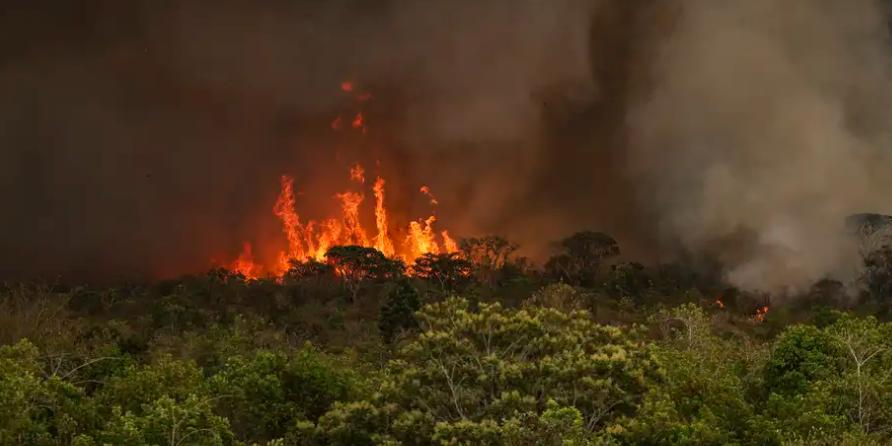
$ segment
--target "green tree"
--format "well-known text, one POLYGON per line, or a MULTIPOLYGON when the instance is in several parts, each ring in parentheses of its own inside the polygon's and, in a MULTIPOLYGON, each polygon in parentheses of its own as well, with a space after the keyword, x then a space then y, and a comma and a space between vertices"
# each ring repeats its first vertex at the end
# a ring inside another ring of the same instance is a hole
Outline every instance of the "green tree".
POLYGON ((421 331, 415 339, 402 347, 390 364, 376 395, 368 405, 338 408, 333 416, 317 426, 317 435, 330 439, 350 431, 355 445, 394 440, 407 445, 452 444, 500 444, 517 435, 517 426, 530 417, 537 418, 535 431, 545 434, 556 424, 585 437, 607 434, 605 430, 621 417, 634 415, 647 382, 657 370, 650 350, 636 333, 594 323, 584 311, 565 312, 536 306, 511 311, 498 304, 480 304, 478 311, 472 311, 467 300, 452 297, 444 302, 427 305, 417 314, 421 331), (360 427, 348 421, 359 419, 360 427))
POLYGON ((391 343, 399 333, 416 328, 418 325, 414 315, 420 308, 420 300, 417 290, 407 281, 403 280, 398 282, 392 287, 388 293, 386 302, 381 308, 378 322, 379 332, 386 343, 391 343))

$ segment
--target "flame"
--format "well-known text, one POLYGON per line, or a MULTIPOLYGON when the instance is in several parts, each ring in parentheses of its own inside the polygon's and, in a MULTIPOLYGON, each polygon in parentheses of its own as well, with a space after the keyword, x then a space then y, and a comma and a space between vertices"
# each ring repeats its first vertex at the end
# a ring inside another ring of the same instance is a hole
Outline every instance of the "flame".
POLYGON ((393 243, 388 234, 388 224, 386 208, 384 206, 385 193, 384 188, 385 180, 379 176, 375 182, 373 190, 376 201, 375 212, 377 233, 375 240, 374 247, 389 257, 394 256, 394 248, 393 243))
POLYGON ((284 233, 288 242, 288 250, 280 252, 279 259, 279 270, 282 274, 289 269, 288 259, 302 259, 306 256, 303 247, 303 238, 302 229, 299 217, 295 210, 295 200, 293 192, 293 179, 283 175, 280 180, 281 186, 281 191, 273 209, 274 214, 279 218, 282 224, 284 233))
POLYGON ((247 279, 257 279, 260 268, 255 264, 253 260, 252 245, 248 242, 243 242, 243 249, 238 258, 230 265, 229 269, 234 272, 241 274, 247 279))
POLYGON ((344 219, 344 228, 346 232, 346 240, 348 244, 368 246, 369 242, 365 232, 360 223, 359 218, 359 207, 364 199, 364 195, 354 192, 345 192, 336 195, 341 200, 344 219))
POLYGON ((433 206, 437 206, 438 205, 438 201, 432 193, 430 188, 426 185, 422 185, 420 189, 420 192, 427 196, 430 200, 430 204, 433 206))
MULTIPOLYGON (((370 238, 361 218, 362 207, 365 197, 364 190, 348 190, 332 195, 339 203, 340 215, 302 222, 297 211, 293 178, 283 175, 280 179, 281 191, 273 207, 273 213, 281 223, 286 245, 284 249, 277 247, 278 255, 276 263, 262 265, 254 262, 251 244, 246 243, 240 256, 229 265, 231 269, 252 278, 258 277, 261 271, 275 277, 281 277, 289 270, 292 261, 302 262, 311 259, 323 261, 328 250, 337 245, 358 245, 375 248, 390 258, 399 258, 411 265, 417 257, 429 253, 450 253, 459 251, 457 244, 446 230, 436 231, 434 227, 437 217, 431 216, 411 221, 407 224, 393 224, 386 206, 385 179, 378 175, 372 187, 374 198, 375 236, 370 238), (395 243, 391 231, 395 232, 404 243, 395 243)), ((356 102, 350 114, 338 114, 329 125, 334 130, 344 130, 349 121, 350 128, 366 132, 368 123, 362 105, 373 97, 370 92, 358 92, 353 81, 341 81, 340 90, 351 95, 356 102)), ((361 164, 354 164, 349 169, 349 178, 354 188, 366 188, 365 170, 361 164)), ((429 200, 430 205, 437 206, 438 201, 426 184, 419 189, 429 200)))
POLYGON ((353 119, 351 124, 352 128, 365 130, 364 119, 363 114, 362 112, 358 112, 353 119))
POLYGON ((769 306, 763 306, 759 308, 758 308, 753 316, 753 318, 756 322, 761 323, 765 321, 767 315, 769 310, 769 306))
POLYGON ((354 166, 350 168, 350 178, 354 181, 360 183, 365 183, 365 171, 363 167, 359 164, 355 164, 354 166))
POLYGON ((718 308, 723 309, 725 308, 725 305, 721 299, 720 298, 715 300, 715 303, 718 308))
POLYGON ((443 242, 444 249, 446 253, 454 253, 459 251, 458 245, 449 235, 447 230, 442 230, 441 235, 443 242))

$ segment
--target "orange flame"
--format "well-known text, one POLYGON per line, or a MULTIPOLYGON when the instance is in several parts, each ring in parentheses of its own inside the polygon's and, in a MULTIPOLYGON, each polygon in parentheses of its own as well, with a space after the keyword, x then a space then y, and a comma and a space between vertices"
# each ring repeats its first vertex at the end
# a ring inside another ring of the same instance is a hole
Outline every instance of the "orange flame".
POLYGON ((384 186, 385 182, 383 178, 378 177, 375 182, 373 190, 376 201, 375 211, 377 234, 375 238, 375 248, 391 258, 394 254, 394 248, 393 243, 388 234, 388 227, 387 214, 384 205, 384 186))
POLYGON ((753 317, 756 322, 761 323, 765 321, 769 310, 769 306, 762 306, 756 310, 756 312, 753 317))
MULTIPOLYGON (((409 222, 406 226, 396 225, 398 235, 407 234, 402 244, 395 243, 390 232, 392 223, 389 219, 385 196, 385 180, 378 176, 372 188, 375 199, 375 223, 376 235, 370 239, 360 217, 360 210, 364 197, 363 192, 349 190, 334 195, 340 202, 341 215, 302 223, 295 207, 296 203, 292 178, 283 175, 280 180, 281 190, 272 211, 282 224, 282 231, 287 242, 287 247, 279 251, 278 261, 273 265, 254 264, 252 248, 248 243, 238 259, 231 264, 230 268, 249 277, 257 277, 262 269, 269 274, 281 276, 289 270, 291 261, 324 260, 326 252, 334 246, 352 244, 376 248, 388 257, 398 257, 411 264, 417 257, 427 253, 456 252, 459 248, 446 230, 439 231, 440 243, 433 225, 438 219, 434 216, 409 222)), ((361 104, 373 98, 371 92, 359 92, 352 81, 344 81, 340 83, 341 91, 349 94, 356 102, 352 119, 346 114, 339 114, 329 125, 334 130, 343 130, 348 122, 351 128, 367 132, 367 120, 361 104)), ((355 183, 365 186, 365 169, 356 163, 349 170, 349 178, 355 183)), ((428 198, 431 205, 435 206, 439 203, 428 186, 422 186, 420 190, 428 198)))
POLYGON ((281 184, 281 191, 273 209, 274 214, 279 218, 283 226, 283 230, 288 242, 288 250, 280 253, 279 270, 283 273, 289 269, 288 259, 305 259, 305 254, 303 247, 303 242, 302 229, 299 217, 295 210, 295 200, 293 192, 293 179, 283 175, 280 180, 281 184))
POLYGON ((432 193, 430 188, 426 185, 422 185, 420 189, 420 192, 424 194, 430 199, 430 203, 433 207, 438 205, 438 201, 432 193))
POLYGON ((360 183, 365 183, 365 171, 363 167, 359 164, 355 164, 354 166, 350 168, 350 178, 354 181, 360 183))
POLYGON ((439 254, 439 247, 435 239, 432 225, 436 220, 436 216, 429 216, 426 220, 414 221, 410 222, 409 233, 405 242, 413 259, 428 253, 439 254))
POLYGON ((447 230, 442 230, 441 234, 443 241, 444 249, 446 253, 451 253, 458 252, 459 250, 457 243, 450 237, 447 230))
POLYGON ((721 299, 716 299, 715 302, 716 306, 717 306, 721 309, 725 309, 725 305, 721 299))
POLYGON ((346 231, 346 241, 350 244, 360 245, 365 246, 369 245, 368 239, 364 230, 361 226, 359 219, 359 207, 364 199, 364 195, 354 192, 345 192, 336 195, 341 200, 344 219, 344 228, 346 231))
POLYGON ((243 249, 238 258, 230 265, 229 269, 234 272, 241 274, 247 279, 257 279, 260 267, 253 262, 252 245, 248 242, 243 242, 243 249))

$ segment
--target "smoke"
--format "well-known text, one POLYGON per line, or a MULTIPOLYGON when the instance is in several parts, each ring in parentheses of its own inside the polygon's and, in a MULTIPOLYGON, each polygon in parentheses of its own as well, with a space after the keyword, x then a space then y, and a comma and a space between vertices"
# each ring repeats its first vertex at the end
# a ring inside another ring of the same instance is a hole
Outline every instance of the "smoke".
POLYGON ((852 265, 841 225, 848 213, 887 210, 889 124, 882 114, 890 105, 888 32, 885 12, 872 0, 756 0, 744 2, 618 0, 362 1, 181 2, 92 0, 74 8, 36 0, 10 5, 0 24, 0 197, 7 211, 0 223, 0 279, 54 275, 91 279, 158 277, 205 270, 213 260, 233 259, 243 240, 254 241, 261 256, 272 256, 282 233, 271 213, 280 174, 294 175, 300 211, 313 217, 336 205, 331 198, 354 161, 384 175, 397 219, 424 215, 427 204, 416 188, 427 183, 438 196, 440 221, 456 236, 499 233, 521 243, 526 254, 544 260, 552 241, 588 227, 616 235, 628 257, 661 261, 686 252, 720 259, 731 282, 750 288, 798 287, 852 265), (356 106, 337 87, 345 79, 374 94, 364 111, 370 127, 367 135, 340 135, 329 128, 331 118, 356 106))
POLYGON ((844 220, 849 215, 866 210, 886 212, 890 207, 890 123, 886 113, 892 105, 889 38, 887 17, 877 1, 759 0, 743 2, 678 1, 672 34, 661 42, 653 62, 652 87, 628 115, 630 175, 638 179, 659 219, 660 232, 695 252, 711 252, 726 264, 728 280, 743 287, 770 289, 807 286, 828 273, 847 278, 858 263, 852 241, 845 235, 844 220))

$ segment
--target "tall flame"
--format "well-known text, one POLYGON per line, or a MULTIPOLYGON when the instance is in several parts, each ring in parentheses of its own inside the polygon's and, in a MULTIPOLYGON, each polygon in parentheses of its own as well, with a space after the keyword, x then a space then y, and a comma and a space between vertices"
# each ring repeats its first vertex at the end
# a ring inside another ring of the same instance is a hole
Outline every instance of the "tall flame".
POLYGON ((388 222, 386 209, 384 205, 385 193, 384 188, 385 180, 379 176, 375 182, 373 190, 376 201, 375 212, 377 233, 374 244, 377 249, 390 258, 394 255, 394 245, 388 234, 388 222))
POLYGON ((351 244, 366 246, 369 244, 365 231, 362 227, 359 220, 359 207, 365 197, 361 194, 347 191, 336 195, 341 200, 344 219, 344 228, 346 231, 346 241, 351 244))
MULTIPOLYGON (((312 220, 302 223, 295 207, 294 179, 284 175, 280 178, 281 190, 272 211, 282 224, 282 230, 288 246, 279 251, 278 261, 275 265, 263 267, 254 262, 251 244, 246 243, 238 259, 230 264, 231 269, 251 278, 258 277, 261 269, 269 274, 281 276, 289 270, 292 261, 302 262, 311 259, 322 261, 330 248, 340 245, 358 245, 375 248, 387 256, 399 258, 410 264, 420 256, 428 253, 457 252, 459 247, 446 230, 436 232, 433 227, 438 218, 433 215, 413 221, 405 226, 395 226, 395 232, 401 238, 405 235, 403 243, 397 244, 391 237, 392 224, 386 207, 385 180, 378 175, 372 188, 375 200, 374 210, 376 235, 370 239, 360 217, 360 209, 366 195, 361 191, 349 190, 333 195, 340 203, 340 215, 318 220, 312 220)), ((354 104, 351 111, 338 114, 329 125, 335 131, 354 129, 366 134, 368 122, 364 110, 364 104, 372 98, 371 92, 359 90, 353 81, 342 81, 339 86, 342 93, 353 98, 354 104)), ((365 169, 358 163, 349 168, 349 178, 357 187, 365 187, 365 169)), ((428 186, 420 186, 420 192, 427 197, 431 206, 437 206, 438 202, 428 186)))
POLYGON ((279 259, 279 271, 283 273, 289 269, 288 259, 304 259, 306 255, 303 248, 303 240, 302 229, 299 217, 295 210, 295 200, 293 190, 293 179, 287 176, 283 175, 280 180, 281 186, 281 191, 273 209, 274 214, 279 218, 282 224, 284 233, 288 242, 288 250, 280 253, 279 259))

